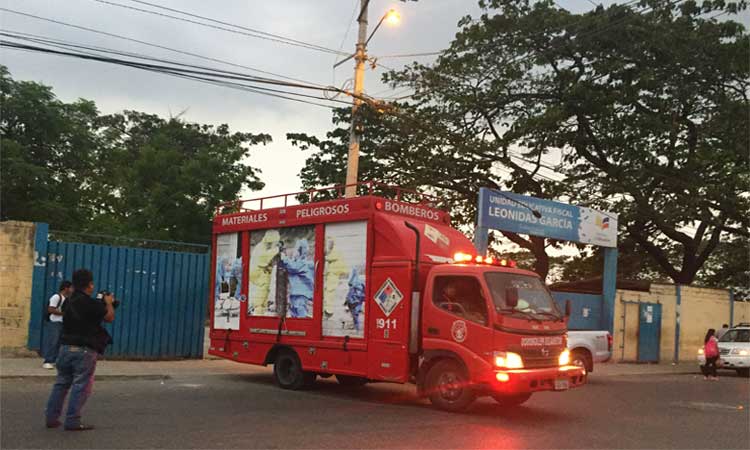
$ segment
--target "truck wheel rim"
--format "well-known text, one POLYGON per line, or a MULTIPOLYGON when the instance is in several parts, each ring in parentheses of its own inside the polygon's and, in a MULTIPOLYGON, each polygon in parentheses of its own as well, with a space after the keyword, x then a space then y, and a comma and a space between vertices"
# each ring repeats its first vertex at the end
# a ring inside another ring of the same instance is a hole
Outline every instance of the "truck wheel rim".
POLYGON ((454 372, 445 372, 440 375, 437 384, 441 397, 449 401, 455 401, 460 397, 462 390, 459 377, 454 372))

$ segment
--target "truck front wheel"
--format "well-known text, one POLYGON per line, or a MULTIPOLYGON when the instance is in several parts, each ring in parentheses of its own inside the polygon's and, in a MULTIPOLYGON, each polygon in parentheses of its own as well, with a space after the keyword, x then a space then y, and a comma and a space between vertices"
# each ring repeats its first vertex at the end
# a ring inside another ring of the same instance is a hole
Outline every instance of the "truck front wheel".
POLYGON ((493 399, 502 406, 506 406, 510 407, 514 406, 518 406, 524 403, 531 398, 532 393, 524 393, 522 394, 509 395, 507 394, 492 394, 493 399))
POLYGON ((314 382, 316 377, 316 373, 303 371, 301 363, 297 355, 293 351, 287 350, 282 350, 277 356, 274 362, 274 368, 273 372, 276 383, 283 389, 297 390, 311 386, 314 382))
POLYGON ((469 379, 468 375, 462 366, 456 362, 451 360, 443 360, 432 366, 427 374, 425 386, 426 390, 431 402, 437 407, 446 411, 459 412, 468 408, 475 399, 476 395, 469 385, 469 379))

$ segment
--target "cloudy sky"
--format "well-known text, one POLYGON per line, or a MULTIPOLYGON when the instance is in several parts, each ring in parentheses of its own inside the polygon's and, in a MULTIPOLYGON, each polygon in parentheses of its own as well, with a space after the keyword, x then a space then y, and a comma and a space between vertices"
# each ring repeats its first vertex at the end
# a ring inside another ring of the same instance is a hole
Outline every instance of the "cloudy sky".
MULTIPOLYGON (((185 120, 215 124, 228 123, 233 130, 271 133, 274 143, 254 150, 249 163, 261 169, 266 188, 253 196, 291 192, 300 189, 298 174, 307 155, 292 147, 285 138, 286 132, 305 132, 323 136, 331 127, 331 110, 324 108, 113 65, 3 49, 0 57, 15 79, 34 80, 50 85, 62 100, 93 99, 104 114, 130 109, 168 116, 182 113, 185 120)), ((348 62, 333 71, 335 55, 210 28, 92 0, 0 0, 0 7, 219 59, 319 84, 340 86, 352 77, 353 62, 348 62)), ((360 0, 225 0, 219 1, 185 0, 148 0, 152 3, 342 51, 353 51, 356 34, 356 15, 360 0)), ((430 52, 445 48, 456 33, 458 20, 467 14, 476 15, 479 10, 474 0, 424 0, 404 3, 392 0, 371 0, 370 5, 370 30, 382 14, 392 7, 399 10, 403 19, 397 27, 382 26, 369 45, 369 54, 373 56, 430 52)), ((4 30, 18 31, 229 70, 239 69, 176 53, 0 10, 0 25, 4 30)), ((398 94, 379 81, 384 69, 368 67, 365 78, 365 92, 382 97, 398 94)), ((592 8, 588 0, 562 0, 560 4, 574 12, 592 8)), ((380 60, 389 67, 398 68, 414 59, 384 58, 380 60)), ((153 7, 129 0, 104 0, 128 6, 159 11, 153 7)), ((435 57, 421 57, 421 61, 428 62, 435 57)))
MULTIPOLYGON (((270 133, 274 143, 253 150, 250 164, 261 169, 266 188, 258 194, 269 195, 294 191, 300 188, 298 174, 307 155, 289 144, 284 136, 288 132, 307 132, 323 136, 331 127, 331 109, 224 88, 119 66, 3 49, 0 57, 15 79, 34 80, 50 85, 62 100, 71 101, 80 97, 94 100, 103 113, 132 109, 167 116, 182 113, 185 120, 213 124, 228 123, 233 130, 270 133)), ((340 85, 352 77, 353 61, 333 70, 335 55, 204 27, 89 0, 1 0, 1 7, 207 56, 324 85, 340 85)), ((359 0, 233 0, 211 1, 189 0, 149 0, 153 3, 272 33, 337 50, 353 51, 356 34, 354 11, 359 0)), ((397 27, 382 26, 370 43, 369 54, 377 55, 431 52, 445 47, 456 32, 456 23, 462 16, 477 11, 475 1, 425 0, 417 3, 380 0, 371 0, 370 22, 393 6, 401 12, 403 22, 397 27)), ((19 31, 230 70, 240 69, 53 23, 0 11, 0 24, 4 30, 19 31)), ((382 69, 371 70, 368 65, 365 81, 366 92, 386 96, 394 94, 380 80, 382 69)), ((410 59, 382 59, 383 64, 397 68, 410 59)), ((110 0, 115 3, 146 9, 154 8, 125 0, 110 0)))

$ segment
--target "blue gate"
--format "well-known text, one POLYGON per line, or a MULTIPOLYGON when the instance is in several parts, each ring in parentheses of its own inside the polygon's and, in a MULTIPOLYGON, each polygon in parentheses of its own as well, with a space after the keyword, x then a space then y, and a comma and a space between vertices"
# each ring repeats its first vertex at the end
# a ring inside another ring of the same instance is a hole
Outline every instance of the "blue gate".
POLYGON ((193 253, 79 243, 48 241, 44 286, 32 299, 32 313, 29 332, 29 348, 38 349, 43 333, 43 314, 48 296, 57 291, 60 281, 71 278, 73 271, 79 268, 87 268, 93 271, 95 291, 106 290, 113 292, 120 302, 114 323, 105 324, 113 338, 113 342, 104 355, 109 358, 158 359, 185 358, 201 358, 203 352, 204 322, 206 317, 209 268, 209 253, 193 253))
POLYGON ((661 307, 661 304, 651 303, 639 303, 638 351, 637 352, 637 362, 658 362, 660 358, 661 307))
POLYGON ((601 319, 603 299, 602 295, 576 293, 566 292, 557 292, 553 291, 552 294, 554 299, 561 311, 564 311, 566 301, 570 299, 572 308, 571 314, 568 325, 568 329, 573 330, 596 330, 603 329, 601 319))

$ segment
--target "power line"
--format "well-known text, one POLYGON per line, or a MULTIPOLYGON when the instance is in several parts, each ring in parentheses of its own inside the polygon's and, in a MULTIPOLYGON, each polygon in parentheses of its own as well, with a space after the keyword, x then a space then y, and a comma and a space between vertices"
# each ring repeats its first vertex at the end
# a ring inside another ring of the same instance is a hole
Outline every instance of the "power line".
POLYGON ((402 54, 380 55, 376 57, 380 59, 385 58, 405 58, 416 57, 433 56, 440 55, 443 51, 435 51, 434 52, 414 53, 406 54, 402 54))
MULTIPOLYGON (((349 20, 347 29, 341 41, 338 52, 342 52, 346 40, 351 30, 352 25, 354 22, 354 18, 356 14, 359 4, 359 0, 353 0, 354 6, 352 11, 351 16, 349 20)), ((338 55, 336 55, 333 60, 332 75, 333 80, 333 84, 336 84, 335 80, 336 72, 336 63, 338 59, 338 55)))
MULTIPOLYGON (((140 68, 144 70, 189 80, 196 81, 217 86, 229 88, 251 92, 272 97, 279 98, 326 108, 333 109, 332 106, 281 95, 265 91, 275 91, 270 89, 257 87, 252 87, 238 83, 223 82, 218 80, 213 80, 166 71, 162 71, 148 68, 140 68)), ((36 52, 36 50, 7 45, 0 40, 0 47, 10 47, 20 51, 32 52, 36 52)), ((127 64, 122 64, 129 67, 138 68, 127 64)), ((321 97, 320 100, 327 100, 321 97)), ((292 95, 302 95, 294 93, 292 95)))
MULTIPOLYGON (((234 72, 218 70, 145 56, 94 47, 75 45, 77 47, 102 52, 114 53, 147 60, 163 62, 177 67, 172 67, 164 65, 150 64, 94 55, 87 53, 51 50, 46 48, 4 41, 0 41, 0 46, 20 50, 45 53, 82 59, 115 64, 202 81, 236 88, 240 87, 251 92, 263 93, 278 97, 283 94, 315 99, 338 103, 349 104, 346 102, 294 92, 238 83, 242 81, 261 84, 269 84, 295 88, 325 91, 327 88, 291 83, 282 81, 256 77, 234 72), (198 70, 186 69, 193 68, 198 70)), ((5 36, 17 39, 29 39, 22 36, 13 36, 8 33, 0 33, 5 36)), ((332 107, 328 105, 316 104, 320 106, 332 107)), ((61 46, 47 43, 50 45, 61 46)), ((287 97, 282 98, 293 99, 287 97)))
POLYGON ((273 76, 299 82, 322 86, 321 84, 279 74, 249 66, 235 63, 228 61, 174 48, 137 39, 117 34, 99 30, 88 27, 73 24, 49 18, 9 9, 0 7, 0 11, 6 12, 56 24, 67 27, 94 33, 160 49, 201 59, 219 63, 273 76))
POLYGON ((186 16, 199 18, 211 22, 221 24, 227 26, 212 25, 212 24, 154 11, 113 2, 106 0, 93 0, 95 2, 126 9, 189 23, 205 27, 265 40, 308 49, 326 53, 339 54, 344 54, 335 50, 314 44, 311 44, 301 41, 226 22, 194 14, 141 1, 131 0, 139 3, 166 10, 177 12, 186 16), (226 26, 234 27, 228 29, 226 26))

